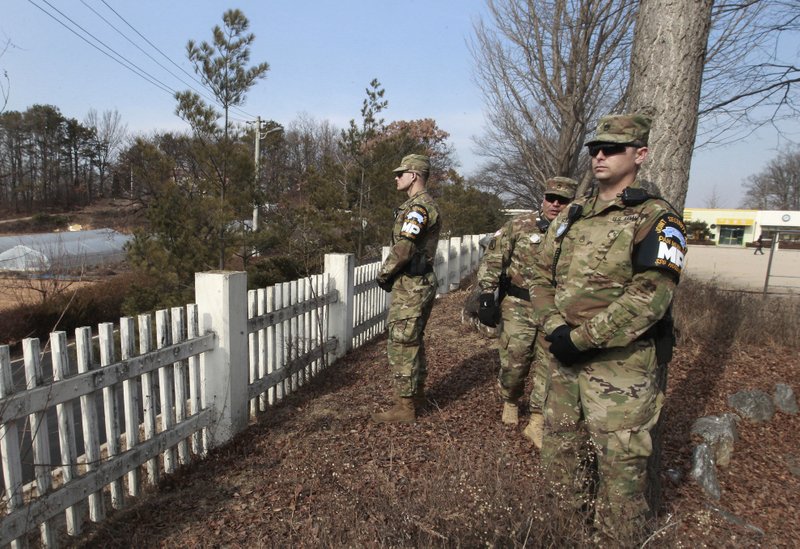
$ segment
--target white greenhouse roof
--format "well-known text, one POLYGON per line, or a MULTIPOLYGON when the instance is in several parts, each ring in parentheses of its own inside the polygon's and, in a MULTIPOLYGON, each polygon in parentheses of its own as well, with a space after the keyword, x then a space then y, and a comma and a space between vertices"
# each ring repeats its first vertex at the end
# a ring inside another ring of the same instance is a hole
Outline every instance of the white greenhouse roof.
POLYGON ((41 271, 56 267, 72 269, 122 261, 125 256, 125 246, 133 237, 107 228, 83 231, 20 235, 0 237, 0 259, 9 251, 7 261, 0 262, 0 271, 41 271), (30 250, 26 252, 19 247, 30 250), (10 253, 16 248, 16 252, 10 253))
POLYGON ((1 253, 0 254, 0 271, 47 271, 50 267, 50 263, 46 256, 40 252, 23 245, 17 245, 1 253))

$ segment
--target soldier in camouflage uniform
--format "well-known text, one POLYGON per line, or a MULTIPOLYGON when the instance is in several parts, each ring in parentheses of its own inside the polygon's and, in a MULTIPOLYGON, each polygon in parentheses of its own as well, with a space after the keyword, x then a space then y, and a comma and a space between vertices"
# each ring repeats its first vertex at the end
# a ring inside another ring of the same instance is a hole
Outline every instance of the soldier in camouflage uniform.
POLYGON ((441 225, 437 205, 425 188, 430 169, 428 156, 413 154, 404 157, 399 167, 394 170, 397 190, 406 192, 409 198, 396 210, 391 249, 378 274, 377 284, 392 295, 388 318, 388 356, 393 375, 395 396, 395 405, 386 412, 373 414, 372 421, 379 423, 413 423, 416 418, 416 408, 424 403, 424 385, 427 373, 423 336, 426 324, 431 312, 437 289, 437 281, 433 268, 441 225))
POLYGON ((669 203, 645 191, 637 173, 647 154, 650 119, 640 115, 613 115, 600 119, 595 137, 587 143, 596 185, 555 219, 546 236, 534 266, 530 290, 536 324, 546 332, 553 363, 544 410, 545 424, 542 460, 548 475, 572 494, 567 503, 578 506, 587 499, 580 477, 582 452, 587 430, 599 473, 593 519, 599 540, 612 544, 628 543, 642 533, 649 510, 645 494, 647 461, 652 452, 651 434, 662 408, 665 388, 657 378, 659 362, 666 363, 664 341, 671 353, 672 329, 663 329, 687 251, 684 222, 669 203))
POLYGON ((545 182, 545 193, 540 212, 519 215, 504 225, 490 241, 478 271, 478 284, 481 290, 479 317, 484 324, 491 325, 500 312, 501 327, 498 345, 501 365, 498 377, 499 392, 503 402, 502 422, 515 426, 518 422, 518 401, 524 389, 524 382, 534 362, 534 378, 530 398, 531 416, 524 433, 537 447, 541 447, 543 418, 541 412, 546 386, 548 361, 543 335, 537 340, 537 330, 533 322, 527 281, 523 279, 523 265, 532 260, 550 223, 574 197, 578 182, 567 177, 554 177, 545 182), (501 285, 505 297, 498 306, 495 295, 501 285))

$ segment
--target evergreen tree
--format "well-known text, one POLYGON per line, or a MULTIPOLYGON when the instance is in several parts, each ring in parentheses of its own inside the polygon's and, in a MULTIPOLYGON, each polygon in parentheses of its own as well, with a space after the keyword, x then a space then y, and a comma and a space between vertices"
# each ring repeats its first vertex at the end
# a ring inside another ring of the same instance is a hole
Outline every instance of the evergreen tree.
POLYGON ((223 14, 224 29, 216 25, 212 31, 213 39, 211 43, 203 41, 199 45, 191 39, 187 45, 188 57, 206 87, 211 90, 218 104, 222 109, 222 114, 195 93, 187 91, 177 93, 177 114, 189 123, 199 143, 198 152, 203 160, 203 171, 215 188, 218 199, 216 217, 218 240, 217 246, 219 268, 224 268, 227 254, 226 239, 231 228, 231 222, 236 219, 240 221, 247 216, 235 206, 241 207, 244 197, 252 198, 253 178, 239 170, 231 170, 235 146, 235 137, 232 133, 229 115, 230 108, 243 105, 247 93, 257 81, 265 77, 269 67, 266 62, 249 67, 250 47, 256 36, 248 31, 249 21, 239 9, 231 9, 223 14), (231 204, 230 192, 238 195, 231 204), (218 121, 222 118, 221 127, 218 121))

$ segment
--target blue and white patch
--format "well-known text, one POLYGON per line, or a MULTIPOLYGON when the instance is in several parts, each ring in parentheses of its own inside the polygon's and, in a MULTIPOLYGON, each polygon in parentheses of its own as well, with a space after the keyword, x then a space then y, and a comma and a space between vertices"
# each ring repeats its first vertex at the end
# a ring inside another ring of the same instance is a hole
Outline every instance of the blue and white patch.
POLYGON ((634 265, 637 270, 656 269, 666 270, 677 277, 681 275, 685 260, 685 255, 687 251, 687 242, 685 225, 682 219, 676 214, 666 213, 658 220, 649 234, 638 244, 634 253, 634 265))
POLYGON ((570 221, 566 220, 557 228, 556 235, 557 238, 563 235, 569 227, 569 222, 570 221))
POLYGON ((425 229, 428 223, 428 212, 422 205, 413 205, 405 214, 402 226, 400 232, 400 236, 414 241, 425 229))
POLYGON ((686 246, 686 238, 684 234, 678 229, 674 227, 670 226, 665 226, 662 231, 665 237, 671 239, 677 240, 681 245, 684 249, 686 246))

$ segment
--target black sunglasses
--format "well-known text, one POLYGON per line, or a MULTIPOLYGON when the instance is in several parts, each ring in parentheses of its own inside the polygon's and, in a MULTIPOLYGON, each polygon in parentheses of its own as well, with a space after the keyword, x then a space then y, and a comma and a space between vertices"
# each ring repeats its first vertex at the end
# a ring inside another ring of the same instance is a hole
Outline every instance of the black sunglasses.
POLYGON ((571 202, 571 200, 567 198, 554 194, 547 193, 544 197, 547 202, 554 203, 558 203, 563 205, 571 202))
POLYGON ((588 146, 588 152, 591 157, 596 157, 601 150, 606 158, 607 157, 619 154, 625 151, 628 145, 620 144, 595 144, 588 146))

